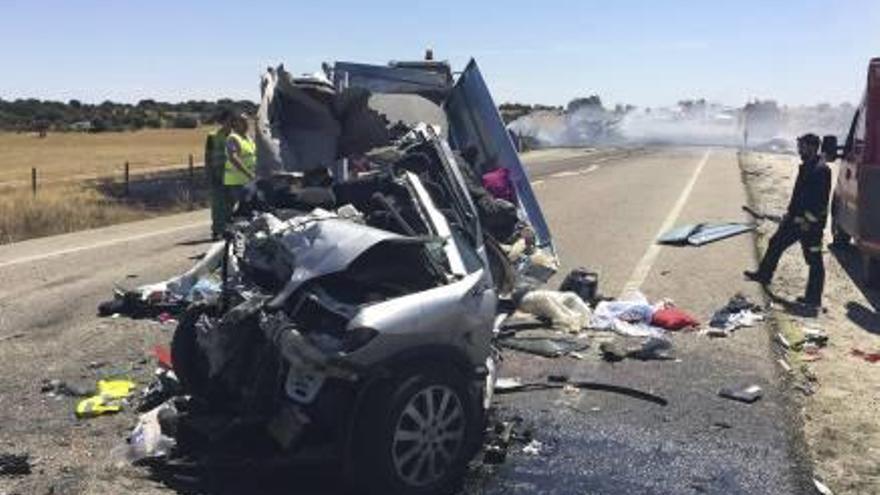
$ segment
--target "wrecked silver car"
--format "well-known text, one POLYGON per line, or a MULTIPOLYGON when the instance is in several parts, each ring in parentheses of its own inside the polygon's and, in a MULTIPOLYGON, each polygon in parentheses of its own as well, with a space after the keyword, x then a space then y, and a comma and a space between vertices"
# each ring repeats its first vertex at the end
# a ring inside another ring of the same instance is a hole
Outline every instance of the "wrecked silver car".
POLYGON ((455 79, 448 65, 440 62, 393 63, 385 67, 339 62, 318 75, 296 78, 280 67, 264 74, 257 126, 258 179, 249 185, 225 241, 216 244, 192 270, 167 282, 142 288, 135 299, 175 298, 189 304, 172 339, 172 362, 184 393, 164 406, 175 410, 172 432, 177 456, 291 459, 323 455, 342 461, 347 474, 374 493, 445 493, 457 482, 481 441, 493 386, 495 363, 491 341, 504 298, 520 283, 538 284, 558 268, 552 240, 521 164, 474 61, 455 79), (487 174, 505 168, 504 199, 487 191, 487 174))

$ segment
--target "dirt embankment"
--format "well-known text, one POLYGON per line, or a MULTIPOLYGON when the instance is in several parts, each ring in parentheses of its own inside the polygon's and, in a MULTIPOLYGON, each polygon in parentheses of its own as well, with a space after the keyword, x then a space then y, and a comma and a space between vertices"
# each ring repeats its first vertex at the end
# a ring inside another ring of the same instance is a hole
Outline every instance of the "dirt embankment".
MULTIPOLYGON (((801 395, 804 432, 814 462, 815 472, 835 493, 880 494, 880 363, 870 363, 852 354, 854 348, 872 353, 880 350, 880 292, 868 289, 862 281, 858 251, 854 247, 838 248, 830 246, 830 234, 827 229, 824 256, 827 273, 824 300, 825 311, 816 318, 804 318, 786 310, 786 303, 803 294, 807 270, 798 245, 790 248, 783 257, 772 286, 772 292, 781 299, 775 306, 777 319, 789 340, 798 339, 804 328, 822 329, 830 336, 827 346, 819 350, 817 359, 800 352, 790 352, 787 357, 793 369, 792 383, 807 390, 793 388, 792 392, 801 395)), ((784 213, 797 172, 797 157, 770 154, 742 153, 740 160, 744 180, 757 210, 769 213, 784 213)), ((758 229, 758 247, 762 254, 776 225, 765 221, 758 229)))

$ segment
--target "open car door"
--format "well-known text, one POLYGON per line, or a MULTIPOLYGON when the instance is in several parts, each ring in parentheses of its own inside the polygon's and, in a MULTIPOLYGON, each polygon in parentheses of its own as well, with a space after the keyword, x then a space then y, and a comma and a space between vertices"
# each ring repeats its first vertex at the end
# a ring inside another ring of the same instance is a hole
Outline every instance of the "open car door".
MULTIPOLYGON (((497 165, 508 169, 517 194, 520 209, 535 231, 538 247, 549 254, 558 261, 550 232, 540 207, 532 189, 527 173, 519 158, 513 143, 475 61, 471 59, 466 68, 461 74, 443 104, 448 121, 450 139, 459 151, 474 146, 479 153, 476 163, 486 163, 490 158, 497 161, 497 165)), ((478 177, 489 170, 474 170, 478 177)))

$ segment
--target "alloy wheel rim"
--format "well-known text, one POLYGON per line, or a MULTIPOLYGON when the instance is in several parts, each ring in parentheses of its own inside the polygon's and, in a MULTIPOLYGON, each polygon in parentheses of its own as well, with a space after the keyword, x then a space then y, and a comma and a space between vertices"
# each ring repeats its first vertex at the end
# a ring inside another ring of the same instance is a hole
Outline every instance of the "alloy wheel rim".
POLYGON ((466 423, 463 406, 457 394, 450 387, 443 385, 433 385, 423 389, 411 397, 398 418, 391 447, 393 463, 398 476, 410 486, 425 486, 441 479, 458 456, 462 447, 466 423))

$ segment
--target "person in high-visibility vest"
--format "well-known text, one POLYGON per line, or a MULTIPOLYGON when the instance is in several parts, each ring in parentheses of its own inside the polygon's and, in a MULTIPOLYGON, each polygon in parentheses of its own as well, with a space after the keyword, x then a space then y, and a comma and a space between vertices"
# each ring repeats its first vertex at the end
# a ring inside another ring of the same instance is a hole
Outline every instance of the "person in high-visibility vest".
POLYGON ((228 110, 223 110, 219 116, 218 121, 220 128, 209 134, 206 138, 204 163, 209 190, 212 225, 212 237, 215 241, 222 236, 232 205, 227 205, 224 187, 224 181, 226 160, 226 140, 231 131, 231 123, 232 113, 228 110))
POLYGON ((230 206, 227 221, 231 218, 235 203, 240 200, 241 193, 244 185, 254 179, 256 168, 256 146, 254 142, 248 135, 248 120, 245 114, 240 114, 233 117, 231 124, 232 131, 228 136, 226 142, 226 158, 223 181, 226 198, 226 204, 230 206))

